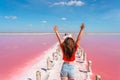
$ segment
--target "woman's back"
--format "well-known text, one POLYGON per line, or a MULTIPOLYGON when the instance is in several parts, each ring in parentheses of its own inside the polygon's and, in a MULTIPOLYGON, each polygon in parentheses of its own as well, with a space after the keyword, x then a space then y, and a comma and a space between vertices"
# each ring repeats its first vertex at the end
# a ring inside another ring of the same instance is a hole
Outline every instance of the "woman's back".
POLYGON ((60 44, 60 46, 62 50, 62 53, 63 53, 63 59, 64 61, 70 62, 70 61, 74 61, 75 60, 75 55, 78 47, 78 45, 75 43, 74 47, 73 47, 73 51, 72 48, 70 48, 70 45, 69 48, 66 48, 66 46, 63 46, 68 44, 65 44, 63 45, 63 44, 60 44), (69 51, 71 49, 71 51, 69 51), (70 48, 70 49, 69 49, 70 48), (67 51, 68 50, 68 51, 67 51))

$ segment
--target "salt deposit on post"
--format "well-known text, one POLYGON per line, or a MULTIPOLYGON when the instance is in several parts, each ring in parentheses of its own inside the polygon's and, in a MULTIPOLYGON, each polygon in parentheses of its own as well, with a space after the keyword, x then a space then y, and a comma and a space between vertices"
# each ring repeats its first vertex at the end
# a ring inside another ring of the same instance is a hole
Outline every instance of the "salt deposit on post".
POLYGON ((96 80, 102 80, 100 75, 96 75, 96 80))

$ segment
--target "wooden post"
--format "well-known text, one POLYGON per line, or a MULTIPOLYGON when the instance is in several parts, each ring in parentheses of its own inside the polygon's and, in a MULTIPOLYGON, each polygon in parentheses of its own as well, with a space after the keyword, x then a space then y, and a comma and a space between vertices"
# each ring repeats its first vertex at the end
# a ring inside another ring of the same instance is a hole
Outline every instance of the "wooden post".
POLYGON ((83 58, 84 60, 84 49, 82 47, 80 52, 81 52, 82 59, 84 63, 84 61, 83 58))
POLYGON ((92 67, 91 69, 92 65, 92 61, 89 60, 88 63, 88 72, 92 73, 92 67))
POLYGON ((58 59, 58 54, 56 54, 54 55, 56 62, 58 59))
POLYGON ((83 60, 84 62, 87 61, 86 58, 87 57, 85 51, 83 54, 83 60))
POLYGON ((41 80, 41 75, 40 71, 36 71, 36 80, 41 80))
POLYGON ((56 60, 57 62, 58 58, 58 54, 59 53, 55 52, 51 55, 53 56, 53 60, 56 60))
POLYGON ((86 57, 87 57, 85 52, 83 52, 83 62, 86 63, 87 59, 86 61, 86 57))
POLYGON ((60 52, 60 48, 61 47, 57 46, 56 52, 60 52))
POLYGON ((50 57, 48 57, 47 60, 47 70, 50 70, 51 68, 50 61, 50 57))
POLYGON ((96 75, 96 80, 102 80, 100 75, 96 75))

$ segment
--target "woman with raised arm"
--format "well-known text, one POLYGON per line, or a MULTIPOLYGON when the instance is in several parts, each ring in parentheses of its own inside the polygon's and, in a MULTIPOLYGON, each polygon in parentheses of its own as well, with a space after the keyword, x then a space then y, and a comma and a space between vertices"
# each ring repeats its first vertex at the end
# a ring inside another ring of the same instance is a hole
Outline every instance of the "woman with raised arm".
POLYGON ((59 41, 61 49, 62 49, 63 57, 63 62, 64 60, 62 67, 60 75, 61 76, 61 80, 75 80, 75 76, 74 67, 75 54, 77 50, 79 43, 80 45, 80 40, 83 33, 83 31, 85 27, 84 23, 83 25, 82 23, 81 28, 76 41, 74 41, 74 39, 70 37, 65 38, 65 39, 63 42, 62 39, 58 31, 58 29, 57 25, 54 26, 54 30, 59 41))

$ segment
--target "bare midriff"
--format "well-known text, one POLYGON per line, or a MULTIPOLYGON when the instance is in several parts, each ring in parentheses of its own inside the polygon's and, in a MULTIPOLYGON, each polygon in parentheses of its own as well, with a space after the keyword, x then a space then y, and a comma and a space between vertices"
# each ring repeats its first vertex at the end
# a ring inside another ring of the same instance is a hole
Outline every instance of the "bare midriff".
POLYGON ((75 62, 73 61, 64 61, 65 63, 72 64, 75 62))

